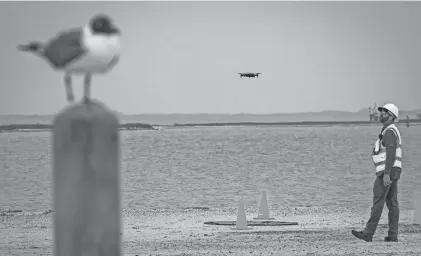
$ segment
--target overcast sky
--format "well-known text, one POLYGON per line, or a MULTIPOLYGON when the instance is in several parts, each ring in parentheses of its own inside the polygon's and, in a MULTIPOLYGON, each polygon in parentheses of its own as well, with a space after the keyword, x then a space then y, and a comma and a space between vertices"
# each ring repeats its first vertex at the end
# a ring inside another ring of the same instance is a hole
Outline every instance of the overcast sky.
MULTIPOLYGON (((373 104, 391 101, 403 109, 421 108, 419 97, 421 90, 421 3, 415 2, 168 2, 0 2, 0 28, 2 33, 0 71, 1 80, 0 95, 0 114, 47 114, 55 112, 66 104, 62 72, 55 71, 44 61, 34 55, 17 51, 15 45, 33 40, 46 40, 55 35, 58 30, 84 25, 94 14, 103 13, 111 15, 123 34, 121 63, 107 75, 93 77, 92 95, 115 110, 129 114, 144 113, 266 113, 341 110, 355 111, 373 104), (262 72, 258 79, 239 78, 238 72, 262 72)), ((78 78, 73 80, 77 100, 82 97, 82 80, 78 78)))

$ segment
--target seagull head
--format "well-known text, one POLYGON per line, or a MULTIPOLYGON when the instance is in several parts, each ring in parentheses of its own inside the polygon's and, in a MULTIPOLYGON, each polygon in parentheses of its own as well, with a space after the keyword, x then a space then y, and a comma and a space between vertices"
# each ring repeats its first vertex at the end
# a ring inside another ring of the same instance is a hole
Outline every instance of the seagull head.
POLYGON ((89 24, 93 34, 116 35, 120 35, 120 31, 113 23, 110 17, 106 15, 102 14, 100 14, 95 16, 91 19, 90 24, 89 24))

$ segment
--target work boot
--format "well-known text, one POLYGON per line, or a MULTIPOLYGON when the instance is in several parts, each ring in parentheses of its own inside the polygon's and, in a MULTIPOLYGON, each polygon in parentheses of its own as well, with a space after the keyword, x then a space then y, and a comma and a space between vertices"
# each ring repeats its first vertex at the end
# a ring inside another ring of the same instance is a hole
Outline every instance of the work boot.
POLYGON ((365 233, 362 231, 360 231, 352 230, 352 234, 356 237, 363 240, 367 242, 372 242, 372 235, 365 233))
POLYGON ((385 242, 398 242, 398 238, 396 237, 392 237, 386 236, 384 239, 385 242))

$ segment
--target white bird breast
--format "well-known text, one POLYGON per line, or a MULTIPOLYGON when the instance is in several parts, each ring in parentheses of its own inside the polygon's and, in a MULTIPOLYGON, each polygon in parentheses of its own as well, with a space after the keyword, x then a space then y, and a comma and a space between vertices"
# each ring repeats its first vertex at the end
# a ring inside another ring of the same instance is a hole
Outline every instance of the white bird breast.
POLYGON ((119 59, 120 53, 120 36, 118 35, 107 36, 101 35, 93 35, 88 27, 85 27, 83 31, 83 41, 82 43, 87 51, 82 57, 75 60, 67 66, 66 71, 72 73, 78 73, 82 74, 89 73, 97 73, 101 74, 106 73, 112 69, 117 63, 119 59))

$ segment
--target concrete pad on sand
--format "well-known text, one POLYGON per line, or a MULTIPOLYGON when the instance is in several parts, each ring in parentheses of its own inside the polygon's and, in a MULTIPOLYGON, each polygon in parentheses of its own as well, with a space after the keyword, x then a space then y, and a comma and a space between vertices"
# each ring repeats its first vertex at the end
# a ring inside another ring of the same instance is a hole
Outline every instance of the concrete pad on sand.
MULTIPOLYGON (((294 225, 298 225, 298 222, 294 222, 278 221, 247 221, 247 225, 250 226, 277 226, 294 225)), ((236 225, 236 221, 208 221, 203 223, 206 225, 214 225, 231 226, 236 225)))

